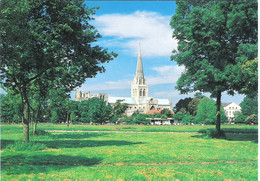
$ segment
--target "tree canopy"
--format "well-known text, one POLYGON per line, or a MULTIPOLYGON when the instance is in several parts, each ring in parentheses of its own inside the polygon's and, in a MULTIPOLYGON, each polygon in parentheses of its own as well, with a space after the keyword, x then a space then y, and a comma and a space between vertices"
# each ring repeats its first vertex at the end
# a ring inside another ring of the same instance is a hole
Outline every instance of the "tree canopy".
POLYGON ((249 92, 248 89, 254 92, 257 88, 257 77, 254 77, 257 69, 255 63, 250 68, 252 77, 250 86, 248 86, 248 80, 241 79, 245 74, 241 65, 244 60, 253 61, 257 56, 257 21, 257 1, 244 2, 226 1, 176 1, 177 7, 176 12, 172 17, 170 25, 173 29, 173 37, 178 40, 178 50, 173 51, 172 60, 176 61, 179 65, 185 65, 185 71, 177 81, 177 88, 182 93, 186 93, 194 91, 209 92, 212 97, 216 97, 217 107, 217 118, 216 127, 219 134, 220 132, 220 116, 221 94, 225 91, 233 96, 236 91, 243 92, 242 89, 245 88, 245 92, 249 92))
POLYGON ((51 82, 51 87, 42 86, 42 89, 61 89, 66 92, 70 91, 84 83, 85 79, 93 77, 99 72, 104 72, 105 70, 102 64, 110 61, 116 56, 113 52, 111 53, 99 46, 92 44, 102 37, 90 23, 93 19, 95 8, 89 8, 84 5, 84 1, 50 1, 46 0, 40 1, 11 1, 3 0, 1 2, 1 14, 0 35, 2 40, 0 44, 1 57, 1 78, 4 87, 14 91, 22 96, 24 113, 23 117, 24 129, 24 141, 29 141, 29 130, 30 108, 29 93, 34 94, 33 88, 37 82, 42 85, 51 82))

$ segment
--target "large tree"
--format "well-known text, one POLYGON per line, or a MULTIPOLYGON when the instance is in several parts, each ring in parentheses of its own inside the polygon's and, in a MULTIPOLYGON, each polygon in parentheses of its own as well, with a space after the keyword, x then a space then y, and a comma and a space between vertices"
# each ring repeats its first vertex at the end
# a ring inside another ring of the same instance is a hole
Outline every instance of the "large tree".
MULTIPOLYGON (((217 116, 216 127, 218 134, 221 134, 220 125, 220 116, 221 96, 224 91, 234 96, 235 91, 240 91, 244 88, 251 88, 251 92, 257 90, 257 78, 251 79, 252 83, 248 86, 248 80, 242 79, 244 73, 242 68, 243 60, 254 60, 257 56, 257 1, 242 2, 228 1, 178 1, 175 15, 172 16, 171 22, 171 26, 174 30, 173 35, 178 41, 178 50, 173 52, 172 59, 180 65, 185 65, 185 71, 181 76, 177 82, 177 89, 184 93, 195 91, 210 92, 212 97, 216 97, 217 111, 217 116)), ((253 73, 249 75, 255 75, 253 73)))
POLYGON ((105 72, 102 63, 108 62, 113 59, 115 53, 110 53, 105 49, 93 44, 97 39, 101 37, 95 28, 90 23, 95 12, 95 8, 89 8, 84 5, 84 1, 60 1, 56 0, 52 1, 48 0, 38 1, 15 1, 3 0, 0 2, 1 8, 1 14, 0 35, 2 40, 0 44, 1 57, 1 78, 3 86, 21 95, 24 113, 22 118, 24 127, 24 133, 23 140, 29 142, 30 99, 28 95, 34 93, 32 88, 34 85, 35 81, 46 81, 52 82, 52 86, 47 88, 59 89, 62 87, 63 91, 68 92, 83 84, 85 79, 93 77, 99 72, 105 72))

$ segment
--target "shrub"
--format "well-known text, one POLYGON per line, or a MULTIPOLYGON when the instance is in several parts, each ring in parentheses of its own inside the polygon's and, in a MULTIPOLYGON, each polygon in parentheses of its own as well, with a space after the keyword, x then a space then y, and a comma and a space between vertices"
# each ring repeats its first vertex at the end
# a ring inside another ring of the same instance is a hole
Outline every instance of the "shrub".
POLYGON ((182 123, 189 124, 187 123, 192 123, 194 119, 195 118, 191 115, 188 114, 184 116, 181 122, 182 123))
POLYGON ((236 112, 234 113, 235 117, 235 123, 245 123, 245 118, 246 120, 247 116, 242 114, 241 112, 236 112))

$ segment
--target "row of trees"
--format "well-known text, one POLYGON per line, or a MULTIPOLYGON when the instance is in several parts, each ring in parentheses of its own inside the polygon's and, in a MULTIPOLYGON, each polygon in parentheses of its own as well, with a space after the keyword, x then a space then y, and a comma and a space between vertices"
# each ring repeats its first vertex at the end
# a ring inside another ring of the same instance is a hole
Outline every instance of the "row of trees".
MULTIPOLYGON (((145 118, 172 118, 171 110, 163 110, 159 113, 152 115, 141 114, 138 112, 135 113, 130 117, 125 116, 125 112, 127 108, 127 105, 122 103, 122 100, 118 100, 113 106, 113 107, 109 104, 103 99, 93 98, 79 102, 71 100, 69 96, 65 92, 58 90, 51 90, 49 96, 45 100, 35 112, 36 109, 32 108, 31 109, 30 115, 35 118, 30 121, 34 124, 34 132, 36 135, 37 123, 40 122, 45 122, 60 123, 65 122, 69 125, 71 123, 83 123, 104 124, 105 122, 116 123, 123 122, 127 124, 148 124, 151 122, 145 118)), ((2 118, 2 122, 11 123, 18 123, 22 122, 22 116, 23 116, 21 99, 19 99, 19 95, 14 96, 11 94, 2 94, 1 96, 2 110, 1 114, 2 118)), ((32 103, 29 104, 33 106, 38 105, 37 100, 31 98, 32 103)))
MULTIPOLYGON (((217 119, 216 118, 216 106, 215 101, 202 95, 201 93, 196 93, 194 98, 187 98, 179 100, 175 107, 176 112, 177 113, 173 115, 173 118, 178 120, 179 122, 187 124, 187 123, 202 124, 216 124, 217 119)), ((224 111, 223 107, 221 107, 221 117, 222 123, 227 122, 227 118, 224 111)))
MULTIPOLYGON (((35 123, 40 122, 47 122, 60 123, 64 122, 71 123, 69 122, 97 123, 101 124, 107 121, 111 121, 116 120, 126 111, 127 105, 121 103, 120 99, 115 103, 114 107, 106 103, 104 99, 93 98, 79 102, 71 100, 69 96, 66 93, 59 90, 51 90, 50 94, 40 106, 36 112, 34 108, 29 109, 31 110, 30 115, 35 118, 30 120, 35 123)), ((1 114, 3 123, 4 122, 10 123, 13 122, 17 123, 22 122, 22 118, 23 114, 22 109, 22 103, 18 95, 14 96, 11 94, 2 94, 1 96, 2 110, 1 114)), ((37 100, 35 99, 29 99, 33 102, 29 104, 35 107, 37 100)))

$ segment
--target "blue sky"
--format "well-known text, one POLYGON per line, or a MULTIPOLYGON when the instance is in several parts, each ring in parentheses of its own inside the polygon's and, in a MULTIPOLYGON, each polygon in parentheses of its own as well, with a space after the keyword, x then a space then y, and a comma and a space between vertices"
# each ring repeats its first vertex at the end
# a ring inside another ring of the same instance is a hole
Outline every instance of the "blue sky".
MULTIPOLYGON (((100 8, 94 16, 95 20, 91 22, 102 36, 102 38, 98 40, 97 44, 105 48, 118 54, 117 58, 110 62, 105 64, 106 72, 98 75, 95 78, 87 79, 83 85, 77 89, 79 91, 95 93, 97 92, 106 93, 110 96, 115 96, 130 97, 130 87, 135 75, 139 42, 141 47, 144 75, 149 86, 149 96, 157 98, 164 98, 171 99, 174 105, 181 99, 188 97, 193 97, 193 93, 186 95, 181 95, 175 90, 176 82, 184 69, 184 66, 178 66, 175 61, 170 61, 171 51, 177 48, 177 41, 172 38, 172 30, 169 25, 171 17, 175 13, 176 5, 174 1, 86 1, 86 5, 90 7, 100 6, 100 8)), ((233 97, 224 94, 222 98, 222 102, 233 102, 240 103, 244 96, 238 95, 233 97)), ((71 93, 72 97, 74 97, 74 92, 71 93)))

